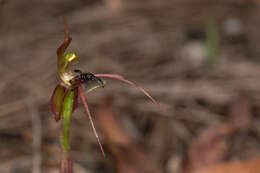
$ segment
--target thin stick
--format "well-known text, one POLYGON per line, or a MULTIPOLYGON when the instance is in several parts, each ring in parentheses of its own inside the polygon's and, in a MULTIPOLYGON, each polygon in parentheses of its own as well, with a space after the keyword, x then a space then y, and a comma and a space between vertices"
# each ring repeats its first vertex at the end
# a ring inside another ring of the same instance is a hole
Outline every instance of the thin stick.
POLYGON ((89 109, 87 102, 87 100, 84 94, 84 92, 81 84, 80 83, 78 87, 79 89, 80 98, 83 104, 88 115, 89 121, 90 119, 91 126, 93 130, 95 137, 96 137, 100 148, 103 156, 106 157, 104 150, 100 141, 100 139, 94 125, 92 117, 90 112, 89 109))
POLYGON ((36 107, 35 101, 30 95, 26 102, 27 105, 29 110, 29 115, 30 113, 32 123, 33 139, 33 154, 32 173, 41 173, 42 158, 41 154, 42 136, 42 129, 40 116, 38 111, 36 107))
POLYGON ((122 81, 131 85, 137 88, 142 92, 156 105, 157 105, 158 108, 164 112, 167 112, 166 109, 159 104, 145 89, 135 84, 135 83, 124 78, 123 76, 115 74, 96 74, 94 75, 98 77, 111 78, 116 79, 122 81))

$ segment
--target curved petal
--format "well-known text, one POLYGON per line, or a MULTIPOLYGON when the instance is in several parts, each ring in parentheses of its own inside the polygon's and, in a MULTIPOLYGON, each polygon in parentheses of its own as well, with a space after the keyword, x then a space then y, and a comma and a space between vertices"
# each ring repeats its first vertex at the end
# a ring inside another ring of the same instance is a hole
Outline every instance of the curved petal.
POLYGON ((96 74, 94 75, 98 77, 111 78, 116 79, 122 81, 131 85, 135 87, 145 94, 155 105, 157 105, 158 108, 164 112, 166 112, 166 109, 159 104, 145 89, 135 84, 135 83, 124 78, 123 76, 115 74, 96 74))

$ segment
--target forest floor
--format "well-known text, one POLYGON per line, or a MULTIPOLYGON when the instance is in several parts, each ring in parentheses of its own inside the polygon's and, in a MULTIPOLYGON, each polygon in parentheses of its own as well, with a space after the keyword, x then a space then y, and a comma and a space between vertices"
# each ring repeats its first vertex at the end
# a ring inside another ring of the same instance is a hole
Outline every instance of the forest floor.
POLYGON ((71 149, 74 161, 75 172, 79 173, 118 172, 122 173, 133 172, 147 172, 190 173, 212 165, 237 161, 251 160, 260 156, 260 75, 260 5, 259 1, 227 0, 212 1, 206 0, 152 0, 148 1, 98 0, 78 0, 12 1, 0 0, 0 52, 1 56, 0 65, 0 173, 28 172, 40 170, 48 173, 57 172, 60 156, 59 136, 61 125, 56 123, 50 111, 49 101, 53 90, 59 82, 57 67, 56 50, 65 37, 64 25, 60 17, 64 12, 73 41, 67 51, 77 51, 80 61, 74 66, 86 72, 120 74, 146 89, 168 111, 162 112, 137 89, 113 80, 108 80, 104 89, 98 89, 87 96, 95 123, 108 157, 103 158, 82 105, 73 114, 71 126, 71 149))

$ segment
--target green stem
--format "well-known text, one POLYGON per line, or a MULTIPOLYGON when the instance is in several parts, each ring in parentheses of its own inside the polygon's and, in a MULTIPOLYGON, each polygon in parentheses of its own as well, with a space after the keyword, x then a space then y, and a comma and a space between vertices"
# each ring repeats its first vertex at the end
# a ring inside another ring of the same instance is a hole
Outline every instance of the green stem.
POLYGON ((70 147, 69 146, 69 136, 70 122, 73 106, 75 91, 74 89, 70 89, 66 95, 64 99, 62 110, 63 129, 63 133, 61 137, 61 143, 64 150, 68 152, 70 147))

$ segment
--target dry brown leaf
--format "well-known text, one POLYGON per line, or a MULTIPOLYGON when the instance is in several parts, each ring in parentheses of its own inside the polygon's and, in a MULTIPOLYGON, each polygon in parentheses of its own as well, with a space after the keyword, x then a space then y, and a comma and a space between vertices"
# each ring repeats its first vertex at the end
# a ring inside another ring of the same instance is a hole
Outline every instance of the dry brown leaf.
POLYGON ((206 165, 210 165, 220 161, 227 150, 227 137, 230 136, 233 131, 234 130, 227 125, 225 124, 216 127, 212 127, 201 133, 199 137, 193 141, 193 142, 190 146, 188 152, 188 161, 186 169, 185 167, 185 172, 190 172, 190 170, 192 170, 200 168, 205 166, 206 165))
POLYGON ((251 121, 251 118, 250 105, 248 97, 245 91, 241 89, 238 89, 236 98, 232 106, 231 107, 228 123, 236 129, 243 129, 247 128, 251 121))
POLYGON ((136 145, 134 141, 132 141, 120 123, 116 116, 116 111, 113 105, 113 100, 111 97, 107 97, 96 109, 95 112, 97 123, 99 126, 105 139, 105 143, 107 143, 108 148, 111 152, 116 164, 117 172, 122 173, 158 173, 160 172, 155 164, 138 145, 136 145))
POLYGON ((195 171, 191 173, 260 173, 260 158, 257 158, 252 160, 246 161, 235 161, 224 163, 219 164, 215 165, 200 169, 196 171, 195 171))
POLYGON ((184 169, 186 173, 206 166, 213 165, 221 161, 226 152, 228 148, 227 142, 229 137, 236 131, 240 129, 243 129, 247 127, 251 121, 250 105, 248 99, 248 98, 243 90, 237 90, 237 96, 234 103, 231 107, 231 109, 228 121, 222 123, 214 127, 210 127, 204 131, 193 141, 188 150, 188 160, 187 164, 184 169))

